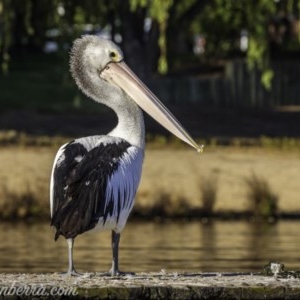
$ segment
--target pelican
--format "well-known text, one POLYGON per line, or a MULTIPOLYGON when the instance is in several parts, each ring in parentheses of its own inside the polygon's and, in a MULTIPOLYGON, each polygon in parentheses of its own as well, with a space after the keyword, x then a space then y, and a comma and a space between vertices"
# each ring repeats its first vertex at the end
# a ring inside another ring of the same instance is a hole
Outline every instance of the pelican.
POLYGON ((70 57, 70 72, 78 87, 90 98, 111 108, 116 114, 118 118, 117 126, 106 135, 90 136, 76 139, 62 146, 58 151, 55 158, 51 176, 50 189, 50 199, 51 225, 56 229, 55 240, 61 235, 65 237, 68 247, 68 270, 66 274, 72 276, 81 275, 76 270, 73 263, 73 248, 74 240, 78 235, 95 228, 112 231, 112 264, 109 274, 115 276, 124 274, 119 270, 118 256, 120 235, 126 223, 134 204, 135 195, 140 181, 145 145, 145 133, 142 109, 173 134, 199 151, 201 149, 182 126, 168 110, 158 99, 139 79, 124 62, 122 52, 118 46, 111 41, 92 35, 87 35, 75 40, 72 47, 70 57))

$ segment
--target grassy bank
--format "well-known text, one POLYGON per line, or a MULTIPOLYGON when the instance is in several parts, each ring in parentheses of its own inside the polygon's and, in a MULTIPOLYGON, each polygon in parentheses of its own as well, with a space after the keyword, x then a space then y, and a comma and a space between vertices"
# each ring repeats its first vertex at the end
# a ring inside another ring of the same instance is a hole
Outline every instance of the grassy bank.
MULTIPOLYGON (((203 218, 212 216, 243 217, 255 216, 258 211, 267 211, 266 216, 274 203, 273 214, 292 214, 300 212, 299 194, 300 160, 300 152, 296 146, 291 151, 275 147, 207 146, 202 155, 182 146, 160 146, 158 140, 147 147, 141 183, 137 195, 133 216, 144 218, 176 217, 195 218, 203 218), (263 198, 267 198, 266 202, 254 205, 256 197, 251 191, 259 194, 263 198), (273 196, 274 202, 269 201, 273 196)), ((2 219, 34 219, 49 220, 49 181, 53 160, 58 147, 65 138, 59 138, 52 144, 45 146, 46 142, 34 144, 28 142, 28 137, 26 142, 1 146, 0 167, 0 214, 2 219)))

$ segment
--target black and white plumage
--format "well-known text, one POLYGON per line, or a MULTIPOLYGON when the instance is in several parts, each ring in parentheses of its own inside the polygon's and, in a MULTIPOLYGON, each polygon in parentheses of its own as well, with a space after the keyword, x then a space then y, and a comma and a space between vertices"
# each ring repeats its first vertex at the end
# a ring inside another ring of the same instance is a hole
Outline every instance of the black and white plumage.
POLYGON ((133 205, 133 201, 140 178, 143 156, 143 152, 122 139, 97 136, 88 139, 94 140, 94 144, 90 145, 91 148, 87 147, 86 138, 73 141, 62 148, 57 161, 54 175, 54 179, 57 183, 54 187, 54 202, 55 207, 52 208, 55 213, 52 218, 52 224, 58 228, 55 237, 56 240, 60 234, 68 238, 75 238, 77 235, 95 227, 98 223, 103 229, 108 228, 114 228, 118 233, 122 230, 133 205), (67 199, 63 203, 60 199, 67 199))
POLYGON ((73 244, 76 236, 96 227, 102 230, 112 230, 112 241, 113 259, 110 274, 115 275, 120 274, 118 263, 118 250, 120 234, 132 209, 136 192, 140 181, 144 152, 145 134, 143 118, 140 106, 166 128, 181 139, 200 151, 201 150, 176 119, 163 105, 143 84, 125 64, 121 50, 113 42, 94 36, 85 36, 75 41, 71 53, 70 67, 72 75, 79 87, 86 94, 93 99, 108 106, 114 110, 118 117, 118 124, 111 132, 106 135, 93 136, 76 139, 60 148, 55 158, 51 176, 50 197, 51 223, 56 229, 55 240, 61 235, 67 239, 69 250, 69 266, 67 274, 72 275, 78 275, 73 264, 73 244))

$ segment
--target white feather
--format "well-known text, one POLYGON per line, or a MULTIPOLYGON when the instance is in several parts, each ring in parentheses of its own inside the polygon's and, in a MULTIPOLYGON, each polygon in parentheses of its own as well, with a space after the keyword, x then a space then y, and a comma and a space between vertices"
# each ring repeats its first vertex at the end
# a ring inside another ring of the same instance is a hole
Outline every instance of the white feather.
POLYGON ((60 147, 55 157, 51 173, 50 186, 50 208, 51 218, 53 214, 53 210, 54 198, 53 200, 54 186, 55 182, 54 181, 54 171, 57 165, 58 166, 59 166, 65 158, 64 152, 66 144, 64 144, 64 145, 60 147))
MULTIPOLYGON (((143 150, 137 147, 131 146, 124 155, 120 161, 119 169, 109 178, 107 185, 106 192, 106 199, 114 199, 114 204, 112 216, 108 215, 105 224, 103 218, 100 218, 97 228, 102 230, 111 229, 117 232, 121 232, 125 225, 128 217, 133 206, 134 202, 135 194, 141 177, 142 165, 144 154, 143 150), (119 196, 121 200, 121 205, 120 214, 118 217, 118 200, 119 196)), ((108 201, 106 201, 106 205, 108 206, 108 201)), ((104 210, 105 212, 106 206, 104 210)))

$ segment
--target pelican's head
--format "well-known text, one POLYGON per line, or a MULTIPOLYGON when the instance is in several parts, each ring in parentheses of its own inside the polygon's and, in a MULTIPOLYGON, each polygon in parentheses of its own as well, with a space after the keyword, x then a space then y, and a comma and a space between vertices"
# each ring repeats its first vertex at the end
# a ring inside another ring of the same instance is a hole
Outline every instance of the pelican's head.
MULTIPOLYGON (((109 63, 114 62, 119 62, 123 60, 123 54, 120 48, 116 44, 109 40, 101 38, 91 35, 86 35, 82 37, 75 40, 72 47, 71 51, 70 62, 70 69, 72 76, 76 82, 77 85, 86 93, 91 96, 97 96, 93 94, 94 87, 93 83, 99 81, 101 73, 109 63)), ((99 83, 96 85, 99 86, 99 83)))
POLYGON ((123 61, 123 54, 120 48, 112 41, 95 36, 87 35, 75 40, 71 52, 70 67, 71 73, 77 84, 85 93, 94 98, 99 94, 99 87, 104 84, 107 88, 109 84, 112 92, 116 88, 122 90, 141 108, 173 134, 196 149, 200 152, 203 146, 199 147, 177 120, 152 92, 145 86, 133 72, 123 61))

